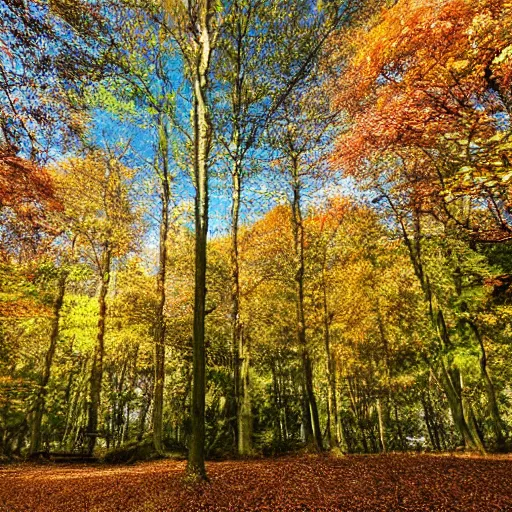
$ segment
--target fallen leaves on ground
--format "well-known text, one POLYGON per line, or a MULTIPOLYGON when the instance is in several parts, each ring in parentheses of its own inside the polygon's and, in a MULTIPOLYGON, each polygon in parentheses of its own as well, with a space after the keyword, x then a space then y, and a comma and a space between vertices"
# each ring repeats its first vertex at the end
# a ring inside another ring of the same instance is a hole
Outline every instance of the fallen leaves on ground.
POLYGON ((71 465, 66 466, 52 465, 41 466, 24 464, 0 468, 0 512, 153 512, 176 511, 392 511, 512 511, 512 460, 508 458, 493 458, 420 455, 382 455, 378 456, 348 456, 341 458, 325 456, 302 456, 260 460, 213 462, 207 464, 209 483, 190 485, 184 479, 185 462, 161 461, 123 467, 71 465))

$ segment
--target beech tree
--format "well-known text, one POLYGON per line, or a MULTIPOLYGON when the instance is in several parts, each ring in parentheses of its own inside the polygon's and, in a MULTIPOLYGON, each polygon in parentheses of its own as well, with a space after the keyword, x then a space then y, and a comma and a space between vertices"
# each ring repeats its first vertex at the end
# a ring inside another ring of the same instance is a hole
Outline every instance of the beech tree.
MULTIPOLYGON (((348 172, 363 178, 389 206, 404 240, 429 307, 430 318, 439 335, 440 350, 446 353, 454 349, 453 336, 446 320, 447 311, 439 305, 431 275, 424 260, 425 233, 433 218, 441 222, 449 236, 471 236, 470 249, 474 249, 475 240, 493 241, 506 238, 508 182, 506 149, 507 131, 494 116, 496 112, 508 112, 506 80, 508 66, 507 49, 510 43, 500 25, 491 22, 496 16, 501 19, 502 11, 495 5, 477 6, 469 2, 446 1, 437 9, 409 2, 400 2, 388 9, 366 35, 359 30, 354 38, 354 52, 341 76, 339 93, 333 95, 337 104, 349 114, 352 125, 338 140, 339 144, 333 159, 348 172), (346 80, 353 80, 356 74, 361 81, 361 87, 349 93, 346 80), (425 52, 425 40, 430 40, 435 52, 425 52), (503 157, 490 156, 496 149, 503 157)), ((459 383, 464 378, 454 359, 444 359, 438 369, 456 423, 465 444, 484 450, 470 407, 459 383)), ((482 377, 489 391, 489 403, 495 403, 488 378, 483 370, 482 377)), ((503 436, 496 430, 497 444, 503 446, 503 436)), ((501 421, 494 407, 494 424, 499 425, 501 421)), ((454 281, 459 280, 460 268, 455 270, 454 281)), ((478 342, 485 362, 485 347, 478 342)), ((477 336, 466 331, 465 336, 477 336)))
POLYGON ((98 437, 98 411, 100 404, 103 373, 104 345, 107 310, 107 299, 111 277, 113 260, 130 249, 134 237, 135 220, 126 187, 131 172, 111 156, 94 152, 83 159, 73 159, 64 163, 59 167, 62 173, 59 184, 60 193, 64 206, 64 220, 68 225, 72 235, 76 240, 78 255, 86 258, 92 263, 99 281, 98 300, 99 312, 97 326, 97 337, 91 369, 88 408, 88 416, 87 429, 89 454, 93 452, 98 437))
POLYGON ((376 174, 393 169, 412 186, 417 199, 425 201, 425 208, 435 209, 435 214, 447 221, 451 220, 477 240, 507 240, 508 234, 510 173, 508 164, 510 127, 506 121, 510 113, 510 48, 509 5, 502 2, 483 3, 449 0, 439 4, 402 1, 384 11, 383 15, 367 33, 362 28, 351 35, 353 54, 349 57, 346 70, 333 81, 332 95, 338 106, 350 114, 351 127, 338 140, 338 149, 333 158, 349 172, 356 173, 367 168, 365 159, 386 162, 375 167, 376 174), (359 85, 357 89, 351 86, 357 78, 359 85), (468 216, 468 205, 474 214, 468 216))
POLYGON ((210 154, 212 147, 213 127, 211 121, 210 93, 212 54, 215 49, 225 10, 214 1, 197 1, 186 4, 179 1, 164 1, 166 13, 164 24, 165 30, 178 44, 192 90, 193 101, 192 112, 192 143, 191 172, 195 189, 195 228, 196 244, 193 352, 194 356, 194 373, 192 395, 192 437, 189 455, 188 472, 192 478, 205 479, 206 475, 204 464, 205 429, 204 424, 205 396, 205 354, 204 339, 206 308, 206 274, 207 252, 210 154))
POLYGON ((473 0, 326 2, 257 0, 144 2, 99 0, 92 2, 0 1, 0 162, 0 456, 14 459, 32 454, 56 460, 101 455, 106 463, 188 455, 187 480, 206 480, 205 460, 331 450, 333 455, 420 450, 486 452, 508 451, 512 425, 509 411, 512 265, 510 246, 510 94, 511 68, 510 5, 502 0, 473 0))

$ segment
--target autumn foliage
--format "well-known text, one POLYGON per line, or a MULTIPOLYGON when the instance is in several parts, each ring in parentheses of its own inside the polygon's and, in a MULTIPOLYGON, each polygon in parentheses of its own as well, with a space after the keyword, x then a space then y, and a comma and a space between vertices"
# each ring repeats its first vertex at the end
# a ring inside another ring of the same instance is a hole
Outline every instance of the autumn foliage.
POLYGON ((9 257, 9 249, 15 247, 19 243, 26 252, 21 258, 36 255, 44 238, 56 234, 58 230, 51 220, 52 212, 60 211, 62 207, 55 194, 55 187, 51 176, 46 170, 35 163, 16 155, 14 151, 8 147, 4 146, 0 150, 0 214, 4 228, 1 232, 2 244, 1 256, 4 260, 9 257))
POLYGON ((0 512, 222 510, 456 510, 467 511, 512 510, 509 480, 512 443, 512 4, 505 0, 344 0, 337 2, 303 0, 143 1, 0 0, 0 512))
POLYGON ((511 461, 507 459, 484 460, 476 458, 406 455, 392 455, 379 457, 352 456, 342 459, 323 457, 300 457, 264 460, 220 462, 207 464, 210 483, 193 487, 182 480, 185 463, 166 461, 128 467, 114 468, 73 466, 63 467, 13 467, 0 470, 0 511, 69 512, 89 510, 137 512, 152 510, 156 512, 173 511, 323 511, 343 510, 347 512, 369 510, 390 511, 443 511, 486 512, 509 509, 512 505, 512 497, 508 483, 511 461))
POLYGON ((459 0, 429 1, 401 0, 364 28, 353 30, 341 44, 340 51, 348 46, 353 49, 347 67, 333 83, 332 93, 336 107, 347 110, 351 126, 339 137, 333 160, 350 174, 405 182, 414 203, 425 210, 440 210, 465 194, 487 202, 495 222, 492 227, 483 215, 471 228, 477 235, 493 239, 506 238, 510 235, 510 196, 512 147, 508 135, 511 103, 512 51, 511 5, 504 1, 475 1, 459 0))

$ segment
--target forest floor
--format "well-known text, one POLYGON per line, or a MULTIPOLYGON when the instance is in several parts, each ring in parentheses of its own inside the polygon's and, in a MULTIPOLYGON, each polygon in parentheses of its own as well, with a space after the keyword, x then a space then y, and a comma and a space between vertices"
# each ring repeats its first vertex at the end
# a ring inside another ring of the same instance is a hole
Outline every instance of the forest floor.
POLYGON ((326 456, 301 456, 259 460, 212 462, 207 463, 209 483, 191 486, 183 480, 185 462, 164 460, 127 466, 42 465, 20 464, 0 467, 0 512, 153 512, 176 511, 455 511, 512 511, 512 457, 480 457, 401 454, 397 455, 332 457, 326 456))

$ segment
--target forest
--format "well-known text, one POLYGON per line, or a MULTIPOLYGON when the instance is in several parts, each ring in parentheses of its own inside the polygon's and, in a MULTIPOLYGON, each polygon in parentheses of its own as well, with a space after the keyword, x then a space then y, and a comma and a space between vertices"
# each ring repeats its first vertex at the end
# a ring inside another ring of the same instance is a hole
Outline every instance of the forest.
POLYGON ((512 510, 512 492, 506 484, 512 440, 512 4, 504 0, 15 0, 0 0, 0 483, 0 511, 45 510, 512 510), (105 478, 118 482, 116 490, 94 490, 105 478), (27 475, 51 490, 43 497, 27 475), (244 480, 262 490, 248 496, 244 480), (88 485, 83 503, 77 485, 88 485), (271 492, 272 479, 284 488, 271 492), (164 499, 155 489, 172 493, 164 499))

